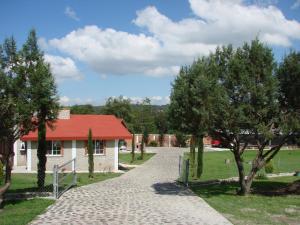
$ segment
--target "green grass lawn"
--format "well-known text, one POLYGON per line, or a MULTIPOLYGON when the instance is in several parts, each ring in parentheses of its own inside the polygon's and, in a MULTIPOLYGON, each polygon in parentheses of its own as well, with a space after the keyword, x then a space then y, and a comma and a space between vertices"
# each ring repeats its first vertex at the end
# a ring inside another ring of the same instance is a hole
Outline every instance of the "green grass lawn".
MULTIPOLYGON (((240 187, 236 182, 229 184, 217 184, 204 186, 192 187, 193 191, 226 217, 233 223, 242 225, 249 224, 299 224, 300 218, 300 195, 272 196, 274 197, 256 194, 252 194, 248 196, 240 196, 236 195, 236 190, 240 187)), ((225 152, 204 152, 204 169, 203 174, 200 180, 208 180, 233 177, 239 176, 237 170, 232 152, 227 151, 225 152), (226 159, 230 160, 230 164, 225 164, 226 159)), ((287 172, 293 172, 300 169, 300 150, 285 150, 279 152, 273 160, 274 169, 274 173, 287 172)), ((256 192, 269 191, 283 187, 300 178, 298 177, 280 177, 264 180, 255 180, 252 187, 256 192)), ((246 151, 244 155, 244 162, 246 173, 250 168, 252 159, 254 158, 256 151, 246 151)), ((192 185, 198 181, 190 179, 192 185)), ((187 153, 184 157, 188 157, 187 153)))
POLYGON ((113 173, 109 172, 111 173, 95 173, 93 178, 89 178, 87 173, 78 173, 77 176, 77 186, 83 186, 89 184, 98 182, 113 178, 117 177, 123 174, 121 173, 113 173))
MULTIPOLYGON (((257 224, 272 224, 276 225, 283 224, 299 224, 300 218, 300 195, 272 196, 274 197, 255 194, 252 194, 248 196, 240 196, 236 195, 236 190, 238 187, 238 183, 234 184, 211 185, 199 187, 193 187, 192 190, 214 208, 221 213, 234 224, 243 225, 250 224, 248 225, 257 224)), ((252 187, 257 191, 268 191, 285 186, 300 177, 279 177, 266 180, 255 180, 252 187)))
POLYGON ((50 205, 54 203, 54 200, 46 199, 33 199, 29 200, 25 200, 9 201, 5 203, 4 208, 5 209, 0 210, 0 225, 23 225, 27 224, 31 221, 38 215, 45 211, 46 208, 50 205))
MULTIPOLYGON (((203 174, 200 180, 222 179, 232 177, 237 177, 238 173, 234 159, 233 154, 229 151, 224 151, 220 152, 204 152, 204 165, 203 174), (230 164, 225 164, 226 159, 230 160, 230 164)), ((295 172, 296 170, 300 170, 300 150, 283 150, 278 153, 273 159, 274 173, 287 172, 295 172)), ((247 174, 251 166, 251 160, 255 158, 256 151, 249 150, 244 153, 243 159, 244 157, 244 165, 247 174)), ((188 152, 185 156, 188 157, 188 152)))
POLYGON ((132 157, 130 153, 120 153, 119 156, 119 162, 122 163, 127 164, 138 165, 142 164, 146 161, 150 159, 151 157, 155 155, 155 153, 144 153, 144 157, 143 161, 140 157, 142 155, 139 153, 135 153, 135 158, 134 162, 131 162, 131 157, 132 157))
MULTIPOLYGON (((25 174, 19 173, 21 174, 12 174, 12 182, 11 186, 8 191, 8 193, 33 192, 38 191, 37 185, 36 183, 37 181, 36 174, 25 174)), ((88 173, 78 173, 77 176, 77 187, 93 183, 102 181, 108 179, 120 176, 122 174, 120 173, 96 173, 94 174, 94 178, 88 178, 88 173)), ((46 186, 45 191, 49 191, 50 193, 53 189, 52 188, 52 174, 46 174, 46 178, 45 182, 46 186)))

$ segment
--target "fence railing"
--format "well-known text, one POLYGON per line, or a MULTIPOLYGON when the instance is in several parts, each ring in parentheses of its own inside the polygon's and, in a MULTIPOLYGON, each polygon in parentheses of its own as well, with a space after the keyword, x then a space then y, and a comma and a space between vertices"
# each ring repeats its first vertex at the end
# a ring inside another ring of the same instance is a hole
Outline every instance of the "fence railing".
POLYGON ((73 186, 75 186, 77 182, 76 167, 76 160, 75 158, 61 165, 54 165, 53 170, 53 197, 57 199, 58 198, 66 191, 73 186))
POLYGON ((179 158, 179 176, 178 181, 182 183, 186 186, 188 186, 189 169, 189 159, 187 159, 183 156, 180 155, 179 158))

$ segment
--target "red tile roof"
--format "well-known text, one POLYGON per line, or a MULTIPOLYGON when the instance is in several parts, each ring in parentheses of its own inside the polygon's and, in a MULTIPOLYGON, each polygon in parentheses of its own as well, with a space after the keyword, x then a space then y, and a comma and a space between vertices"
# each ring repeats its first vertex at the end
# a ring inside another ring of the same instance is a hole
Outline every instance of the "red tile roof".
MULTIPOLYGON (((54 128, 52 131, 48 126, 46 133, 46 140, 87 140, 89 128, 93 129, 92 130, 93 139, 111 140, 116 139, 131 139, 132 135, 131 134, 121 120, 117 118, 113 115, 70 115, 70 119, 58 119, 54 124, 54 128)), ((26 141, 30 141, 37 140, 37 130, 22 137, 21 140, 26 141)))

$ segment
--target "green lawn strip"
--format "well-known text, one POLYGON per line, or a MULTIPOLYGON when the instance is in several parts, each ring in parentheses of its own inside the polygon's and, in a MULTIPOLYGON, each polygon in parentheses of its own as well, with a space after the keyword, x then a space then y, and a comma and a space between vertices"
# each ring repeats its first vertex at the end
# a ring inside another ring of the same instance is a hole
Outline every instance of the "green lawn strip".
MULTIPOLYGON (((21 174, 12 174, 12 183, 8 191, 8 193, 17 193, 30 192, 34 192, 38 191, 36 174, 28 174, 30 173, 25 174, 19 173, 21 174)), ((120 173, 114 173, 108 172, 110 173, 94 173, 94 178, 88 178, 88 173, 78 173, 77 176, 77 186, 81 186, 93 183, 102 181, 108 179, 120 176, 122 174, 120 173)), ((53 190, 52 187, 52 174, 46 174, 46 190, 50 192, 53 190)), ((68 180, 71 182, 72 177, 70 175, 68 180)))
POLYGON ((0 225, 23 225, 27 224, 31 221, 38 215, 44 212, 46 208, 50 205, 54 203, 54 200, 46 199, 41 199, 35 198, 37 199, 25 200, 21 200, 9 201, 5 202, 4 207, 0 212, 0 225))
MULTIPOLYGON (((192 190, 214 208, 226 217, 234 224, 285 224, 296 224, 299 222, 300 214, 300 195, 270 196, 254 194, 247 196, 239 196, 235 194, 239 184, 235 183, 236 184, 208 185, 209 186, 192 187, 192 190)), ((298 177, 279 177, 266 180, 255 180, 253 184, 253 188, 258 191, 268 191, 278 189, 300 178, 298 177)))
POLYGON ((119 156, 119 162, 122 163, 127 164, 138 165, 142 164, 146 161, 150 159, 151 157, 155 155, 155 153, 144 153, 144 157, 143 161, 140 157, 142 155, 139 153, 135 153, 135 158, 134 162, 131 162, 131 154, 129 153, 120 153, 119 156))
MULTIPOLYGON (((237 177, 238 173, 233 154, 229 151, 224 151, 220 152, 204 152, 204 168, 202 176, 199 180, 223 179, 233 177, 237 177), (226 165, 225 160, 230 159, 230 163, 226 165)), ((273 160, 274 172, 272 173, 289 172, 295 172, 296 170, 300 170, 300 150, 283 150, 278 153, 273 160)), ((246 174, 250 170, 251 164, 251 160, 255 158, 256 151, 248 150, 243 155, 246 174)), ((188 153, 186 153, 185 157, 188 157, 188 153)), ((190 179, 192 182, 194 180, 190 179)))
POLYGON ((78 188, 80 186, 88 185, 89 184, 98 182, 113 178, 117 177, 123 174, 121 173, 114 173, 110 172, 108 173, 94 173, 94 177, 92 178, 90 178, 88 177, 88 173, 78 173, 77 176, 77 184, 78 188))

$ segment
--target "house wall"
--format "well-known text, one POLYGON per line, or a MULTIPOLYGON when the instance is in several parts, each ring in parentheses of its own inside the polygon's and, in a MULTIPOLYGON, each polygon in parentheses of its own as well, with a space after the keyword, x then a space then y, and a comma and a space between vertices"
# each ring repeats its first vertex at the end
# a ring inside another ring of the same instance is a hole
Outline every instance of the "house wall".
POLYGON ((16 161, 15 165, 18 166, 26 166, 26 159, 27 161, 26 154, 27 154, 26 150, 21 150, 21 143, 23 143, 19 140, 15 142, 14 150, 15 152, 15 158, 16 156, 15 163, 16 161))
MULTIPOLYGON (((176 136, 173 134, 164 134, 163 141, 163 147, 172 147, 176 146, 176 136)), ((154 141, 158 143, 159 146, 159 134, 149 134, 149 143, 152 141, 154 141)), ((204 145, 209 146, 211 145, 212 138, 208 136, 207 136, 203 138, 203 141, 204 145)), ((142 139, 142 134, 135 134, 135 144, 140 143, 141 143, 142 139)), ((131 149, 131 145, 132 143, 131 139, 126 139, 127 147, 127 149, 131 149)), ((189 137, 187 141, 187 142, 189 146, 190 140, 190 138, 189 137)))
MULTIPOLYGON (((106 150, 104 155, 94 155, 94 170, 95 172, 99 171, 112 172, 116 170, 115 166, 115 140, 106 141, 106 150)), ((53 166, 59 164, 57 165, 61 165, 72 159, 72 141, 63 141, 63 154, 59 156, 47 156, 46 171, 53 171, 53 166)), ((81 172, 88 172, 88 156, 85 149, 85 141, 76 141, 76 171, 81 172)), ((33 141, 31 144, 31 171, 37 171, 37 141, 33 141)), ((67 170, 71 170, 71 164, 70 168, 66 168, 67 170)))

